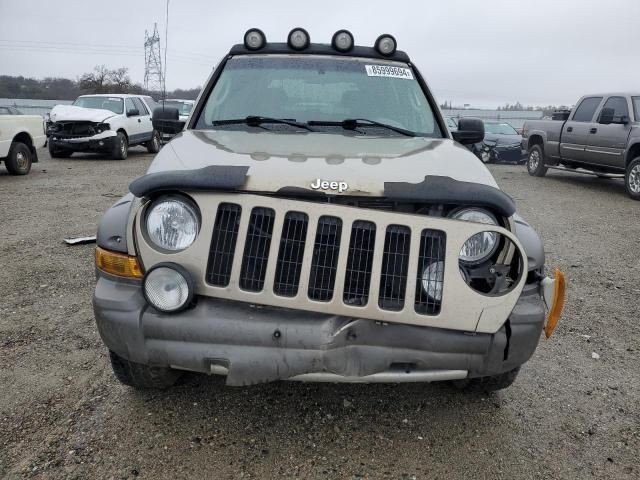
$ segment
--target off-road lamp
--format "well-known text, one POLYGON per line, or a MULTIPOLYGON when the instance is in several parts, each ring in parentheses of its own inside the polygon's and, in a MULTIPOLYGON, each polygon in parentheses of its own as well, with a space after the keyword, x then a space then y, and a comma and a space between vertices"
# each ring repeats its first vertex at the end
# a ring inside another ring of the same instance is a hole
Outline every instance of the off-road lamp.
POLYGON ((353 49, 354 45, 354 38, 352 34, 348 31, 343 29, 338 31, 333 35, 332 40, 332 47, 336 50, 340 52, 346 53, 353 49))
POLYGON ((249 50, 258 50, 264 47, 266 43, 266 36, 261 30, 256 28, 252 28, 247 31, 244 36, 244 43, 245 47, 249 50))
POLYGON ((305 29, 301 28, 295 28, 289 33, 287 43, 290 48, 296 50, 301 50, 305 49, 309 46, 310 42, 310 38, 309 34, 305 29))
POLYGON ((388 34, 383 34, 378 37, 375 43, 375 48, 381 55, 386 56, 391 56, 396 52, 397 43, 395 39, 392 35, 388 34))

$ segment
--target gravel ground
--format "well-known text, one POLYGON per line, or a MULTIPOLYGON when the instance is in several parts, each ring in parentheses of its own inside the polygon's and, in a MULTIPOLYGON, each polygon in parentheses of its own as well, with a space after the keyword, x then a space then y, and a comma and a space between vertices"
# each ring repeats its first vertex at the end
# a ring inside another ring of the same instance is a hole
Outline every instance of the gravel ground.
POLYGON ((53 160, 44 152, 28 177, 11 177, 0 167, 0 444, 0 475, 9 478, 275 478, 606 478, 640 478, 640 338, 637 240, 640 236, 640 204, 627 199, 622 182, 553 172, 543 179, 529 177, 522 166, 491 166, 500 186, 516 198, 520 212, 541 234, 546 244, 548 266, 560 266, 568 275, 568 304, 558 329, 550 340, 544 340, 511 389, 490 395, 462 394, 442 385, 320 385, 283 382, 247 388, 224 388, 219 379, 191 375, 170 391, 140 393, 120 385, 114 378, 92 317, 93 245, 67 247, 62 238, 94 233, 102 213, 126 191, 129 181, 144 172, 152 158, 141 149, 132 149, 128 161, 112 161, 89 155, 53 160))

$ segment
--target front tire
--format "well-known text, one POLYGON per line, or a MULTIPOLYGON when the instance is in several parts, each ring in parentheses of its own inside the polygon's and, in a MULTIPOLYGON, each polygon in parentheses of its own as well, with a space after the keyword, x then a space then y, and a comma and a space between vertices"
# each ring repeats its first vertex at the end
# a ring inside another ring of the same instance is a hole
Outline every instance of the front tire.
POLYGON ((625 184, 626 190, 630 198, 634 200, 640 201, 640 157, 637 157, 631 161, 626 170, 625 177, 625 184))
POLYGON ((543 177, 547 173, 548 169, 544 164, 544 160, 545 158, 543 148, 539 145, 533 145, 529 150, 527 161, 527 167, 528 173, 532 176, 539 177, 543 177))
POLYGON ((10 147, 9 154, 5 161, 5 165, 9 173, 13 175, 25 175, 29 173, 32 163, 32 153, 30 149, 26 144, 19 142, 13 142, 10 147))
POLYGON ((181 372, 167 367, 153 367, 128 361, 109 350, 112 369, 116 378, 122 383, 136 389, 164 389, 172 387, 181 375, 181 372))
POLYGON ((148 153, 152 153, 154 154, 159 152, 161 143, 160 141, 160 137, 159 132, 158 132, 154 130, 152 139, 150 141, 146 142, 145 146, 146 146, 148 153))
POLYGON ((122 132, 118 131, 114 141, 112 152, 112 157, 117 160, 123 160, 127 158, 128 154, 128 141, 126 135, 122 132))
POLYGON ((48 148, 50 156, 53 158, 68 158, 72 155, 72 151, 56 149, 53 145, 53 143, 49 140, 48 144, 48 148))

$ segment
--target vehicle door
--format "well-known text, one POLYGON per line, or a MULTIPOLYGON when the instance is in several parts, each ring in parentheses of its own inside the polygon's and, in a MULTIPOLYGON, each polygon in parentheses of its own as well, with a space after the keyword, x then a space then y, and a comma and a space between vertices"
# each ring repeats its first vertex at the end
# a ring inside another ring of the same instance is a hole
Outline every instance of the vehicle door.
POLYGON ((139 120, 140 118, 141 131, 140 129, 141 138, 140 142, 151 140, 153 132, 152 118, 150 112, 143 100, 134 96, 133 101, 137 107, 140 113, 139 120))
POLYGON ((625 96, 609 96, 598 113, 597 122, 590 123, 585 150, 585 159, 591 164, 602 165, 624 169, 625 165, 624 155, 631 129, 629 101, 625 96))
POLYGON ((136 144, 141 142, 140 138, 144 136, 143 131, 141 113, 136 106, 132 97, 127 97, 125 101, 126 125, 127 133, 129 137, 129 144, 136 144))
POLYGON ((598 108, 602 104, 603 97, 599 96, 585 97, 574 110, 571 117, 565 122, 561 137, 560 152, 563 159, 580 161, 582 162, 586 161, 585 148, 588 133, 598 108))

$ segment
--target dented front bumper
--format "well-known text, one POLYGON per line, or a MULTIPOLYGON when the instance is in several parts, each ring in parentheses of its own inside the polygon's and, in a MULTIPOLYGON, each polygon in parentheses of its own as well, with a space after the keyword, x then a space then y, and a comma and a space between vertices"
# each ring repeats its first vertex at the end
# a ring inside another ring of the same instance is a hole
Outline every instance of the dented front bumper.
POLYGON ((260 307, 241 302, 199 296, 194 307, 181 313, 168 315, 158 313, 145 302, 139 282, 122 280, 100 273, 94 297, 95 316, 100 334, 106 346, 120 356, 134 362, 156 366, 166 366, 205 373, 219 373, 227 375, 227 385, 245 385, 284 379, 346 381, 404 381, 402 376, 437 380, 494 375, 511 370, 526 362, 536 349, 545 320, 545 308, 538 283, 526 285, 505 324, 494 334, 458 331, 441 328, 400 324, 389 324, 379 321, 274 307, 260 307))

